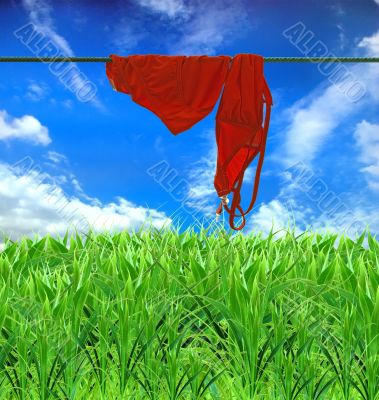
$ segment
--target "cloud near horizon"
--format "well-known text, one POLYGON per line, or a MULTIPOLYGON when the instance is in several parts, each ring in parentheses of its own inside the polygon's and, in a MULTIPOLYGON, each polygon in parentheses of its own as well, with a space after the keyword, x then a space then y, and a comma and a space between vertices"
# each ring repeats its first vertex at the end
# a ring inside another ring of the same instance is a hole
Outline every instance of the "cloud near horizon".
MULTIPOLYGON (((62 235, 67 231, 72 232, 75 227, 82 232, 88 231, 90 225, 95 232, 108 231, 119 231, 124 229, 131 230, 140 228, 150 222, 152 227, 160 228, 171 225, 172 220, 162 212, 137 205, 117 195, 116 202, 103 203, 96 199, 90 202, 85 202, 74 196, 69 197, 58 184, 54 177, 46 173, 40 173, 36 165, 27 170, 29 164, 26 159, 25 165, 16 166, 0 163, 0 219, 1 233, 9 236, 12 240, 16 240, 23 236, 54 234, 62 235)), ((4 238, 0 236, 0 243, 4 238)), ((80 184, 76 180, 76 185, 80 184)))

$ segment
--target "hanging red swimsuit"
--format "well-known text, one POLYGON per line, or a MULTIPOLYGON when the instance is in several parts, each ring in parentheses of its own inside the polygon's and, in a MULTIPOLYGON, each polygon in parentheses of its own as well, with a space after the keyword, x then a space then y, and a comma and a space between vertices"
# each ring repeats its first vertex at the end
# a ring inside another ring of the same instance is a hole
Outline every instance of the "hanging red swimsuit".
POLYGON ((234 57, 224 56, 176 56, 154 55, 136 55, 124 57, 111 54, 112 62, 106 63, 106 74, 114 90, 132 95, 133 101, 148 109, 158 116, 171 132, 176 135, 188 129, 206 116, 213 110, 223 86, 224 88, 216 118, 217 164, 214 185, 218 195, 222 200, 216 214, 221 214, 223 205, 229 216, 229 223, 232 229, 239 230, 245 226, 245 215, 252 209, 257 195, 269 124, 272 98, 263 74, 264 58, 258 55, 250 54, 239 54, 234 57), (245 170, 259 152, 259 158, 255 178, 253 195, 248 208, 244 213, 240 205, 241 200, 240 191, 245 170), (243 221, 239 227, 234 226, 234 217, 242 217, 243 221), (229 209, 227 196, 231 192, 235 193, 229 209), (263 127, 263 103, 266 103, 265 118, 263 127), (242 215, 236 215, 236 208, 242 215))

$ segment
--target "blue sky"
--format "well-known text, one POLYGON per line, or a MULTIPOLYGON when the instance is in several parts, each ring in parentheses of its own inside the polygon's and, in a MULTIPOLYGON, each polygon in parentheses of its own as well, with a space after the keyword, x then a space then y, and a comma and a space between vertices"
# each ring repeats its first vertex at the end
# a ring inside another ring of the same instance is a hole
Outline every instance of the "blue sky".
MULTIPOLYGON (((148 218, 157 228, 181 220, 183 229, 199 222, 214 226, 213 219, 218 200, 213 184, 216 158, 215 119, 218 103, 211 114, 187 131, 174 137, 155 114, 133 102, 129 96, 113 91, 106 77, 104 63, 71 63, 73 81, 70 87, 65 81, 63 71, 47 63, 0 63, 0 231, 17 238, 23 235, 64 233, 68 226, 85 220, 97 230, 138 229, 148 218), (164 167, 174 178, 159 182, 148 172, 156 165, 164 167), (79 89, 84 87, 89 89, 87 98, 79 89), (175 196, 175 184, 183 190, 175 196)), ((36 56, 46 44, 64 56, 97 56, 141 54, 182 55, 234 55, 240 53, 252 53, 267 56, 307 56, 317 46, 336 56, 379 56, 379 0, 301 1, 188 1, 182 0, 74 1, 23 0, 0 3, 1 56, 36 56)), ((309 227, 315 230, 346 231, 352 237, 368 224, 373 232, 379 232, 379 64, 338 64, 328 66, 315 63, 265 63, 265 74, 274 102, 259 193, 253 212, 248 215, 244 233, 282 228, 295 223, 299 232, 309 227), (314 174, 310 181, 298 180, 300 169, 314 174), (341 79, 333 78, 332 68, 340 69, 341 79)), ((242 193, 244 209, 250 199, 256 162, 248 170, 242 193)))

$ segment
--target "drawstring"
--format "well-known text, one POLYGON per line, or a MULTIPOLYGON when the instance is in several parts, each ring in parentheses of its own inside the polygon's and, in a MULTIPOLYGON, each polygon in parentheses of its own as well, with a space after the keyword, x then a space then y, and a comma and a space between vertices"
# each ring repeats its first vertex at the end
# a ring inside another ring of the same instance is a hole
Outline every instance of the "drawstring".
MULTIPOLYGON (((216 223, 222 213, 222 209, 224 207, 227 211, 229 210, 227 206, 228 202, 229 204, 229 200, 226 195, 220 197, 221 201, 216 211, 216 223)), ((242 210, 239 204, 235 207, 241 212, 243 220, 245 221, 244 215, 242 210)))
POLYGON ((241 201, 240 191, 242 184, 244 174, 251 147, 250 146, 254 138, 250 141, 247 155, 240 173, 236 181, 238 186, 231 190, 234 194, 230 210, 228 206, 229 201, 226 195, 220 197, 221 201, 216 211, 216 221, 217 221, 222 212, 222 206, 229 214, 229 224, 233 230, 242 230, 246 222, 245 215, 249 213, 255 202, 257 196, 261 171, 263 163, 264 157, 267 133, 269 125, 271 106, 271 100, 269 104, 266 97, 266 110, 265 121, 263 129, 262 140, 259 152, 259 158, 255 177, 253 195, 248 208, 244 213, 240 206, 240 199, 241 201), (233 220, 237 217, 242 217, 242 223, 236 228, 233 220), (241 216, 235 213, 236 209, 240 210, 241 216))

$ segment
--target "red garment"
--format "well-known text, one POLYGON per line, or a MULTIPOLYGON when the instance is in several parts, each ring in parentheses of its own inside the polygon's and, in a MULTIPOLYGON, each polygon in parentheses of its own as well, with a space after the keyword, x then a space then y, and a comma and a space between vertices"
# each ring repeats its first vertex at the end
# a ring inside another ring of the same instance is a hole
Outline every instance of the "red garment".
POLYGON ((217 211, 220 215, 223 206, 230 216, 229 222, 232 229, 239 230, 245 226, 245 215, 251 210, 256 199, 263 160, 272 102, 271 94, 263 74, 264 57, 252 54, 239 54, 234 57, 224 56, 184 56, 138 55, 123 57, 111 54, 112 62, 106 63, 106 74, 114 89, 132 96, 133 101, 148 109, 158 116, 171 132, 176 135, 188 129, 206 116, 213 110, 223 86, 224 88, 216 118, 217 165, 214 183, 215 189, 220 197, 234 192, 232 204, 229 209, 224 198, 217 211), (247 211, 243 212, 240 206, 240 191, 245 170, 259 152, 260 154, 255 179, 253 196, 247 211), (242 216, 243 220, 239 227, 234 227, 234 218, 242 216), (266 103, 265 122, 263 128, 263 103, 266 103), (237 208, 241 215, 234 214, 237 208))

